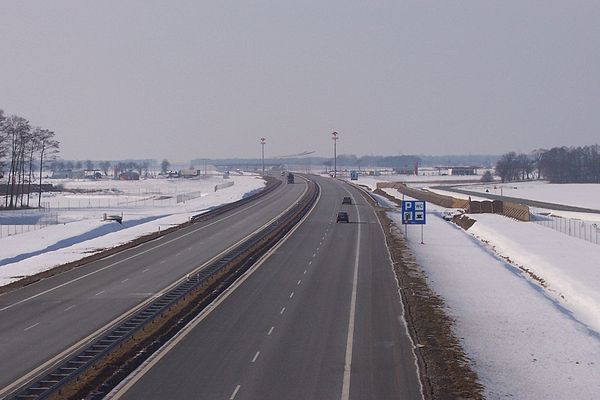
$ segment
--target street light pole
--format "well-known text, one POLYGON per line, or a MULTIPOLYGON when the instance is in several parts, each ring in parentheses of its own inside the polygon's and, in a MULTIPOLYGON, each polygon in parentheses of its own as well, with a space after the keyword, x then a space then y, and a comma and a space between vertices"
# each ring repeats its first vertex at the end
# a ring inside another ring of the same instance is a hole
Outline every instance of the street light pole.
POLYGON ((333 132, 332 135, 332 139, 334 142, 334 178, 337 177, 337 159, 336 148, 337 140, 339 139, 338 134, 339 136, 338 132, 333 132))
POLYGON ((262 137, 260 140, 260 141, 262 148, 262 175, 266 174, 265 173, 264 158, 264 147, 266 143, 266 138, 262 137))

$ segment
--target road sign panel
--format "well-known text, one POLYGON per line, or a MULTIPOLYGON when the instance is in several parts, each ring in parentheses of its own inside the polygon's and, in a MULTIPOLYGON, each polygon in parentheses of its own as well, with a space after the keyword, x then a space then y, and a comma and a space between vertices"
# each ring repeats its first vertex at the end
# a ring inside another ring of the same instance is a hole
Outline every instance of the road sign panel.
POLYGON ((421 225, 426 224, 426 201, 412 201, 402 200, 402 224, 419 224, 421 225))

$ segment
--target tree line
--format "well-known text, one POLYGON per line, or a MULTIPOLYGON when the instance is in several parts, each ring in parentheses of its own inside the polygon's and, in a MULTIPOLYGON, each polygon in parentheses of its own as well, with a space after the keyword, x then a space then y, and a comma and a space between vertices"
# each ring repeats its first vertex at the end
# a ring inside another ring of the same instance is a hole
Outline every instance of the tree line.
POLYGON ((31 189, 35 177, 34 173, 39 171, 38 200, 38 208, 41 204, 42 180, 42 173, 45 161, 55 157, 59 150, 59 143, 55 138, 55 133, 51 130, 39 127, 32 127, 27 119, 16 115, 5 116, 4 111, 0 109, 0 172, 6 169, 7 179, 4 192, 4 208, 30 207, 31 189))
POLYGON ((547 180, 553 183, 600 183, 600 145, 590 145, 581 147, 555 147, 548 150, 535 150, 530 155, 512 152, 502 155, 496 164, 496 173, 503 182, 538 178, 547 180))

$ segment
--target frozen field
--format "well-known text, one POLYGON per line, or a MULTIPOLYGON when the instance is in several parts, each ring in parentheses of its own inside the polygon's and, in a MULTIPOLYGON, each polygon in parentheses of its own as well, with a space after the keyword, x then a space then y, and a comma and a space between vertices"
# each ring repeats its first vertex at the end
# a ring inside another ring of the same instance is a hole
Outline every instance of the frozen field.
POLYGON ((531 182, 526 182, 483 185, 471 185, 460 188, 477 192, 485 192, 487 189, 490 193, 500 195, 541 201, 583 207, 593 209, 600 209, 600 184, 553 184, 541 181, 535 181, 531 182))
POLYGON ((4 234, 0 239, 0 285, 4 285, 21 278, 94 253, 103 249, 113 247, 149 233, 185 222, 192 216, 216 206, 238 200, 246 194, 264 187, 264 180, 256 176, 244 175, 225 179, 218 177, 194 180, 178 179, 152 179, 128 182, 118 181, 78 181, 62 182, 63 186, 73 189, 100 190, 100 193, 48 193, 42 198, 49 210, 43 213, 36 211, 18 212, 0 212, 0 224, 15 226, 19 223, 29 226, 43 218, 50 218, 49 225, 31 231, 8 236, 4 234), (104 214, 123 216, 123 224, 103 220, 104 214), (215 191, 215 186, 233 185, 215 191))
POLYGON ((361 175, 357 181, 350 181, 350 177, 344 177, 342 178, 356 184, 367 186, 373 190, 376 188, 377 182, 404 182, 411 186, 424 186, 446 184, 454 184, 466 181, 476 181, 481 177, 477 176, 452 176, 444 175, 429 174, 425 175, 391 175, 369 176, 365 176, 361 175))

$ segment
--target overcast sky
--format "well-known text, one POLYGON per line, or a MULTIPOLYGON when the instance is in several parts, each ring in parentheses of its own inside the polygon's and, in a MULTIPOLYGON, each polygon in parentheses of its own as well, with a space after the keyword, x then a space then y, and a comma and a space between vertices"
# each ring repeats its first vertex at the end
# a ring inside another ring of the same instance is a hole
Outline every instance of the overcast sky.
POLYGON ((0 106, 6 113, 22 115, 33 124, 55 130, 65 159, 167 158, 181 161, 199 157, 260 157, 259 137, 267 137, 266 156, 278 156, 314 150, 319 156, 332 153, 331 131, 339 131, 338 154, 495 154, 564 145, 580 145, 600 143, 600 1, 346 1, 64 1, 0 1, 0 106))

